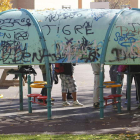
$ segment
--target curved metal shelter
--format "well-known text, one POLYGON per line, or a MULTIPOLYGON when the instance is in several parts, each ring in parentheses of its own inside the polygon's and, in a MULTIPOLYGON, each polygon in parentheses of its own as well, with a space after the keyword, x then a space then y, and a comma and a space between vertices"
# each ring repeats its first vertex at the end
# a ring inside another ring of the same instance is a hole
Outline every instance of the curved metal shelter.
MULTIPOLYGON (((140 49, 139 45, 140 41, 140 29, 139 16, 140 12, 139 9, 125 9, 121 10, 117 9, 86 9, 64 10, 44 11, 36 10, 29 11, 25 9, 14 9, 0 13, 0 65, 41 65, 45 64, 46 66, 48 89, 48 119, 52 118, 51 117, 51 93, 50 89, 51 85, 49 73, 49 63, 100 63, 100 87, 102 87, 103 83, 103 73, 104 65, 131 65, 135 64, 139 65, 140 59, 140 49)), ((101 111, 100 118, 103 118, 103 88, 100 88, 101 111)))

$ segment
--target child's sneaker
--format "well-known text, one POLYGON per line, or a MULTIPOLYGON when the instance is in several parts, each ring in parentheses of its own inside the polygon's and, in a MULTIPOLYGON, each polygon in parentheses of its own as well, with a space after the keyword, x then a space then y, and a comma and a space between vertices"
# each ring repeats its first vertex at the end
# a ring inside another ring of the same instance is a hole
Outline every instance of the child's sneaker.
MULTIPOLYGON (((113 105, 113 109, 118 109, 117 105, 113 105)), ((123 106, 121 106, 121 109, 123 109, 123 106)))
POLYGON ((82 104, 77 100, 75 101, 73 101, 73 106, 83 106, 83 104, 82 104))
POLYGON ((113 109, 117 109, 117 105, 113 105, 113 109))
POLYGON ((97 103, 94 103, 93 108, 99 108, 100 103, 99 102, 95 102, 97 103))
POLYGON ((63 102, 63 106, 69 106, 71 104, 69 102, 65 101, 63 102))
POLYGON ((127 104, 127 100, 126 99, 125 104, 127 104))

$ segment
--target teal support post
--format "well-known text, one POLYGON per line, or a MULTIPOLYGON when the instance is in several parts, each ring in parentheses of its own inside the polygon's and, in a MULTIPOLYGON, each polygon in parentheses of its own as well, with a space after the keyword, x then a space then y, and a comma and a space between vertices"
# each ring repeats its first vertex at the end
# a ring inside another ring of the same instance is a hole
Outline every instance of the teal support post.
POLYGON ((100 68, 100 119, 103 119, 104 117, 104 105, 103 92, 103 88, 104 74, 104 65, 101 65, 100 68))
MULTIPOLYGON (((118 113, 121 113, 121 97, 118 97, 118 101, 117 105, 118 109, 118 113)), ((122 74, 118 73, 117 78, 117 83, 121 83, 121 75, 122 74)), ((117 90, 117 94, 121 94, 121 87, 118 87, 117 90)))
POLYGON ((20 111, 24 110, 23 109, 23 87, 22 74, 20 72, 19 77, 19 87, 20 95, 19 93, 20 105, 20 111))
POLYGON ((50 80, 48 81, 48 78, 50 78, 50 74, 49 73, 46 73, 47 76, 47 84, 48 84, 48 87, 47 87, 47 108, 48 108, 48 119, 51 119, 51 116, 52 116, 52 112, 51 112, 51 83, 49 82, 50 80), (49 83, 48 82, 49 82, 49 83))
MULTIPOLYGON (((121 75, 122 74, 118 73, 117 78, 117 83, 121 84, 122 83, 121 80, 121 75)), ((118 87, 117 90, 117 94, 121 94, 121 87, 118 87)))
POLYGON ((49 63, 48 52, 47 47, 45 42, 45 38, 44 38, 42 30, 39 24, 36 19, 28 10, 24 9, 20 9, 20 11, 22 11, 26 13, 31 19, 34 24, 35 27, 38 33, 38 37, 39 36, 42 48, 44 51, 44 58, 45 62, 46 72, 47 86, 48 84, 47 89, 47 101, 48 101, 47 103, 48 113, 47 115, 48 119, 51 119, 52 114, 51 109, 51 83, 50 72, 49 63))
MULTIPOLYGON (((52 115, 51 108, 51 87, 50 87, 48 89, 47 87, 47 101, 48 115, 47 116, 50 121, 52 115)), ((51 86, 51 84, 50 79, 49 81, 47 77, 47 83, 49 86, 51 86)), ((50 76, 50 73, 49 75, 47 71, 47 76, 51 77, 50 76)))
POLYGON ((116 13, 116 14, 112 20, 109 27, 108 28, 105 38, 105 40, 103 46, 102 53, 101 53, 100 68, 100 87, 99 85, 100 89, 100 119, 103 119, 104 118, 104 114, 103 111, 104 113, 103 96, 103 87, 104 73, 104 68, 106 53, 109 40, 114 26, 119 16, 126 10, 128 9, 124 9, 122 10, 118 13, 116 13))
MULTIPOLYGON (((28 97, 28 112, 31 113, 32 113, 32 106, 31 97, 28 97)), ((28 75, 28 94, 31 94, 31 86, 30 88, 31 81, 31 77, 32 76, 28 75)))
POLYGON ((130 67, 128 66, 127 80, 127 110, 130 111, 131 109, 131 76, 132 76, 130 72, 130 67))

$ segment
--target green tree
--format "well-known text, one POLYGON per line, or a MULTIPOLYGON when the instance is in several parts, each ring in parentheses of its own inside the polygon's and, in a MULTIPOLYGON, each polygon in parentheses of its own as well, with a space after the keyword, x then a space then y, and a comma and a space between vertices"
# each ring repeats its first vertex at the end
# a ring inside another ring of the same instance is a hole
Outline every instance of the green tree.
POLYGON ((0 0, 0 12, 8 10, 12 8, 11 0, 0 0))

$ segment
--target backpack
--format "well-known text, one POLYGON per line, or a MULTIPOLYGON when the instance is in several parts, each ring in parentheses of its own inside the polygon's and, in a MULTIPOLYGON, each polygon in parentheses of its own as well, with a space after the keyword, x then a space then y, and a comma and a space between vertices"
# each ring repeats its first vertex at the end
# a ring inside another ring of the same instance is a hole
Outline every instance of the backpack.
POLYGON ((25 66, 21 66, 19 69, 19 73, 28 74, 32 74, 36 75, 37 74, 35 70, 33 69, 31 65, 23 65, 25 66))
POLYGON ((119 72, 123 72, 127 70, 128 65, 119 65, 117 71, 119 72))
POLYGON ((55 63, 55 73, 58 74, 64 74, 64 68, 63 64, 59 63, 55 63))
POLYGON ((34 68, 30 65, 26 65, 22 66, 17 70, 12 69, 8 71, 9 75, 11 72, 11 74, 15 74, 22 73, 22 76, 23 78, 25 74, 26 76, 26 81, 27 79, 27 74, 33 74, 34 76, 34 81, 35 79, 35 75, 37 75, 37 74, 34 68))

